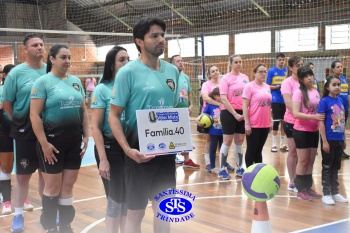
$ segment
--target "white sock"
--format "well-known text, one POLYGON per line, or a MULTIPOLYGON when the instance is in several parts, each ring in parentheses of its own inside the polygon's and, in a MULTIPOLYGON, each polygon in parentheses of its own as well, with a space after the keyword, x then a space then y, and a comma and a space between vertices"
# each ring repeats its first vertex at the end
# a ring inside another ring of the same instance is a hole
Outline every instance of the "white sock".
POLYGON ((284 136, 280 136, 280 148, 282 148, 285 144, 284 139, 285 137, 284 136))
POLYGON ((276 146, 276 135, 272 135, 272 147, 276 146))
POLYGON ((205 153, 204 155, 205 159, 205 163, 206 165, 210 164, 210 157, 209 153, 205 153))
POLYGON ((11 173, 5 173, 0 170, 0 180, 11 180, 11 173))
POLYGON ((242 145, 238 145, 234 144, 234 156, 235 154, 237 168, 241 168, 243 160, 243 152, 242 145))
POLYGON ((15 215, 19 215, 23 214, 23 207, 19 207, 21 208, 15 208, 15 215))
POLYGON ((222 144, 219 155, 219 165, 221 170, 224 169, 227 161, 227 157, 229 152, 229 148, 231 147, 224 145, 226 144, 222 144))

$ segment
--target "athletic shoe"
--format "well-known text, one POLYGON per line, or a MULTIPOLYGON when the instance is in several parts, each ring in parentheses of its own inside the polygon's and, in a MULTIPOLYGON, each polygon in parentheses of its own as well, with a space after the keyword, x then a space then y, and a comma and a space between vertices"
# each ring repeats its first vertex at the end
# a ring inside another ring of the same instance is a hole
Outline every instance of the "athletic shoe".
POLYGON ((199 168, 200 166, 201 165, 194 163, 190 158, 187 162, 185 161, 184 160, 183 167, 186 168, 199 168))
POLYGON ((232 171, 236 170, 228 163, 226 163, 225 166, 227 169, 227 170, 232 171))
POLYGON ((211 164, 207 164, 206 167, 206 171, 210 173, 211 173, 211 164))
POLYGON ((12 222, 11 228, 11 232, 17 233, 22 232, 23 232, 24 228, 24 218, 22 214, 18 214, 20 215, 15 215, 12 222))
POLYGON ((7 215, 11 214, 12 210, 11 209, 11 202, 9 201, 7 201, 3 203, 2 206, 2 215, 7 215))
POLYGON ((332 195, 326 195, 322 197, 322 202, 328 205, 334 205, 335 203, 334 199, 333 201, 332 195))
POLYGON ((339 202, 346 203, 348 202, 348 199, 344 198, 342 195, 338 194, 334 195, 332 195, 332 197, 335 202, 339 202))
POLYGON ((33 211, 33 207, 29 201, 30 200, 26 199, 23 206, 23 210, 26 211, 33 211))
POLYGON ((323 195, 319 194, 311 188, 308 190, 307 191, 310 197, 311 196, 313 198, 322 198, 322 196, 323 195))
POLYGON ((349 155, 344 152, 346 151, 343 151, 342 154, 342 158, 349 159, 350 157, 349 155))
POLYGON ((312 200, 312 198, 308 193, 306 189, 304 189, 300 191, 297 193, 297 198, 301 200, 308 201, 312 200))
POLYGON ((294 183, 290 183, 287 189, 290 191, 297 192, 298 192, 297 188, 295 187, 294 183))
POLYGON ((183 164, 184 162, 184 160, 179 158, 177 155, 175 159, 176 164, 183 164))
POLYGON ((289 149, 285 144, 284 146, 280 148, 280 151, 284 152, 288 152, 289 150, 289 149))
POLYGON ((47 229, 46 232, 47 233, 59 233, 59 230, 58 232, 57 227, 55 227, 51 229, 47 229))
POLYGON ((224 169, 220 171, 218 175, 218 177, 224 180, 228 180, 230 177, 226 170, 227 169, 224 169))
POLYGON ((73 230, 70 225, 66 225, 64 226, 60 226, 59 229, 59 233, 74 233, 73 230))
POLYGON ((242 177, 245 171, 243 168, 238 168, 236 171, 236 176, 238 176, 242 177))
POLYGON ((278 151, 276 146, 272 146, 271 151, 272 152, 277 152, 278 151))

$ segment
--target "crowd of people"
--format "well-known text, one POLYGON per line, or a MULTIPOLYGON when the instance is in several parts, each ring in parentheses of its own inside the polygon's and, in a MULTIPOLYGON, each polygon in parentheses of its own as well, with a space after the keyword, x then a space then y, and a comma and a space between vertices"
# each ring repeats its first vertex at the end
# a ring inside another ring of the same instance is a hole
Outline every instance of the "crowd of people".
MULTIPOLYGON (((39 193, 42 200, 41 224, 47 232, 73 233, 71 224, 75 216, 73 204, 73 187, 77 179, 82 160, 88 145, 88 122, 86 100, 91 97, 92 134, 95 144, 94 150, 98 169, 103 182, 106 196, 106 232, 141 232, 141 225, 149 199, 153 202, 154 217, 157 212, 157 205, 152 197, 165 190, 176 187, 176 155, 160 156, 147 156, 140 152, 137 130, 136 110, 161 107, 166 108, 188 108, 190 116, 194 108, 189 77, 184 73, 183 61, 180 55, 173 56, 169 63, 158 58, 164 53, 166 25, 164 21, 156 18, 144 18, 134 26, 133 33, 135 44, 141 56, 131 62, 126 48, 114 46, 106 55, 104 71, 99 83, 92 92, 96 80, 90 79, 86 86, 87 97, 80 79, 68 73, 71 63, 71 53, 68 46, 61 44, 52 46, 47 56, 47 63, 42 62, 46 53, 43 36, 36 34, 27 35, 23 42, 27 57, 25 62, 17 66, 6 65, 3 70, 4 85, 0 87, 0 191, 3 197, 2 214, 12 214, 11 193, 11 173, 14 165, 16 177, 14 188, 14 215, 11 232, 22 232, 24 228, 24 210, 34 209, 27 199, 30 179, 33 173, 38 170, 39 176, 39 193)), ((220 70, 215 66, 208 67, 207 80, 200 89, 203 102, 201 112, 212 116, 213 120, 211 127, 203 129, 197 117, 198 128, 205 134, 205 170, 223 179, 230 179, 229 170, 241 177, 245 171, 244 167, 263 162, 263 151, 268 135, 272 130, 272 141, 271 152, 277 152, 277 133, 281 127, 279 150, 289 153, 286 159, 289 178, 288 190, 296 192, 299 199, 307 201, 319 197, 326 204, 348 201, 338 191, 338 174, 345 147, 345 124, 347 119, 349 90, 347 80, 342 74, 342 65, 339 60, 331 63, 333 74, 326 78, 322 98, 313 71, 313 65, 310 61, 305 66, 302 57, 292 56, 285 67, 285 54, 279 53, 276 57, 276 66, 269 69, 263 64, 256 64, 251 79, 241 72, 243 61, 239 55, 234 55, 229 58, 230 71, 220 79, 220 70), (313 189, 312 172, 319 142, 321 140, 323 196, 313 189), (226 161, 232 144, 236 163, 234 168, 226 161), (216 153, 219 149, 219 165, 216 169, 216 153), (247 146, 244 154, 243 147, 245 137, 247 146)), ((170 232, 170 223, 154 218, 154 232, 170 232)), ((178 154, 184 157, 184 167, 197 168, 201 166, 190 159, 188 151, 178 154)))

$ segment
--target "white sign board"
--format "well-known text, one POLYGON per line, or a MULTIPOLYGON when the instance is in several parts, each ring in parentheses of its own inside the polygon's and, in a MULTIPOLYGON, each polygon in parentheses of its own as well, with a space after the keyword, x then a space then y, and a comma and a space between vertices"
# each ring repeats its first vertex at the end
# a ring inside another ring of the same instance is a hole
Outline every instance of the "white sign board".
POLYGON ((188 108, 169 108, 167 109, 155 109, 137 110, 136 112, 138 132, 139 144, 140 152, 149 155, 162 155, 171 153, 172 154, 184 151, 192 151, 192 145, 189 112, 188 108))

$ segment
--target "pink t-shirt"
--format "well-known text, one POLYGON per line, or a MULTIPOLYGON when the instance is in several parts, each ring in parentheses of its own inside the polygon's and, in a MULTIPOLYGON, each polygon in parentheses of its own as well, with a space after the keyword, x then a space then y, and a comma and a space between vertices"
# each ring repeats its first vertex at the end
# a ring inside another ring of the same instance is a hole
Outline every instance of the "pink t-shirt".
MULTIPOLYGON (((224 94, 227 95, 227 98, 233 109, 238 110, 242 110, 242 96, 243 90, 245 86, 249 81, 249 79, 247 75, 240 73, 238 74, 240 75, 233 75, 232 73, 228 73, 224 76, 223 76, 220 82, 220 94, 224 94)), ((226 108, 223 104, 221 110, 225 110, 226 108)))
POLYGON ((94 78, 90 79, 92 78, 87 78, 86 80, 85 87, 86 85, 86 90, 89 91, 94 91, 96 84, 96 79, 94 78))
POLYGON ((251 82, 247 84, 246 83, 243 93, 242 97, 250 100, 250 103, 248 107, 250 124, 252 128, 270 128, 271 108, 271 103, 272 97, 270 87, 265 83, 259 85, 254 81, 251 82))
MULTIPOLYGON (((207 80, 209 81, 204 82, 201 88, 201 96, 204 92, 205 93, 209 95, 216 87, 219 87, 219 83, 213 83, 211 80, 207 80)), ((202 113, 205 108, 207 104, 203 99, 203 104, 202 113)))
MULTIPOLYGON (((294 80, 291 75, 283 81, 281 87, 281 91, 282 95, 287 94, 291 94, 293 97, 294 92, 299 89, 299 87, 300 85, 298 80, 294 80)), ((295 119, 291 111, 286 106, 286 111, 284 117, 284 121, 289 123, 294 125, 295 119)))
MULTIPOLYGON (((301 90, 299 89, 294 92, 292 99, 293 102, 296 102, 301 103, 301 107, 300 112, 302 113, 309 114, 313 114, 311 115, 317 114, 319 101, 320 101, 320 97, 319 93, 316 89, 312 88, 310 91, 309 89, 307 93, 309 100, 309 108, 306 107, 303 102, 303 98, 301 90)), ((294 129, 301 131, 314 132, 318 130, 318 125, 319 121, 317 120, 308 120, 300 119, 296 118, 294 125, 294 129)))

